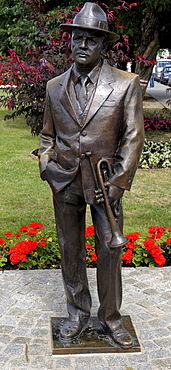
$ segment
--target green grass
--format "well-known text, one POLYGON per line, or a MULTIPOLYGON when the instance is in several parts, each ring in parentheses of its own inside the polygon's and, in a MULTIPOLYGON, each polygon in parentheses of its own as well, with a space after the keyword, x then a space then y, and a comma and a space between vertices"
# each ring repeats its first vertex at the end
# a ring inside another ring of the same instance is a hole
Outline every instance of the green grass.
MULTIPOLYGON (((39 176, 38 162, 30 157, 30 153, 33 149, 37 148, 39 144, 39 137, 33 137, 30 133, 30 128, 26 126, 24 118, 20 117, 16 120, 3 121, 3 118, 6 111, 0 110, 0 117, 1 136, 0 141, 0 164, 1 168, 0 185, 1 202, 0 203, 0 237, 2 237, 4 232, 9 230, 13 232, 18 232, 20 226, 29 224, 34 221, 43 223, 47 229, 54 229, 54 216, 51 191, 47 183, 42 181, 39 176)), ((123 199, 124 215, 124 233, 126 234, 130 232, 139 231, 144 237, 147 233, 147 228, 152 225, 165 226, 171 226, 171 169, 166 170, 138 170, 134 180, 131 192, 126 191, 123 199)), ((91 224, 90 212, 88 208, 87 217, 87 224, 91 224)))

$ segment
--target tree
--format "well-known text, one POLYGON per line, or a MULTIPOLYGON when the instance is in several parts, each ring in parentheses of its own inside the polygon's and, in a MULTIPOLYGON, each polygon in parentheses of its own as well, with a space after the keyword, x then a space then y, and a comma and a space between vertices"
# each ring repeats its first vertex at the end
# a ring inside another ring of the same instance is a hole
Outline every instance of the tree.
MULTIPOLYGON (((28 26, 28 33, 23 30, 14 38, 20 41, 19 45, 22 52, 19 56, 14 49, 9 49, 10 57, 1 59, 0 70, 0 77, 5 85, 9 85, 6 91, 5 97, 1 96, 0 101, 1 105, 7 106, 12 112, 5 118, 13 118, 20 114, 24 114, 33 134, 38 134, 42 127, 42 119, 44 107, 45 93, 46 82, 51 78, 65 71, 72 64, 72 58, 70 52, 70 35, 59 30, 59 23, 71 22, 75 15, 80 9, 80 7, 68 7, 67 9, 53 8, 53 3, 46 0, 8 0, 8 4, 12 2, 12 8, 16 8, 17 3, 24 3, 24 18, 28 26)), ((116 0, 115 6, 111 7, 103 3, 99 3, 107 15, 110 29, 120 34, 120 40, 107 52, 106 56, 111 64, 117 64, 118 68, 125 69, 127 62, 131 60, 134 65, 137 64, 136 70, 139 74, 141 79, 149 79, 158 48, 160 44, 158 27, 159 21, 159 9, 163 10, 162 6, 157 10, 150 13, 149 3, 152 4, 155 0, 142 0, 141 4, 116 0), (142 28, 140 28, 141 18, 136 15, 141 14, 141 9, 143 16, 142 28)), ((144 94, 146 86, 142 86, 142 93, 144 94)), ((169 0, 164 0, 167 5, 169 0)), ((17 48, 18 44, 13 41, 17 48)), ((78 3, 83 5, 84 1, 78 3)), ((157 4, 161 0, 156 0, 157 4)), ((71 2, 75 4, 75 0, 71 2)))

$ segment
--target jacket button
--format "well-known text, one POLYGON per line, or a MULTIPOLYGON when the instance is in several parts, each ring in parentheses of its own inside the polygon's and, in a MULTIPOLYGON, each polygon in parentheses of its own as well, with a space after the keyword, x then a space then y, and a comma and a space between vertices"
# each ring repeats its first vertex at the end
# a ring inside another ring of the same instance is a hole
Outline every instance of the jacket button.
POLYGON ((87 134, 86 130, 83 130, 82 132, 82 136, 86 136, 87 134))
POLYGON ((83 152, 80 157, 82 159, 86 158, 85 157, 85 154, 83 152))
POLYGON ((90 152, 92 151, 87 151, 86 154, 89 158, 90 157, 92 153, 90 152))

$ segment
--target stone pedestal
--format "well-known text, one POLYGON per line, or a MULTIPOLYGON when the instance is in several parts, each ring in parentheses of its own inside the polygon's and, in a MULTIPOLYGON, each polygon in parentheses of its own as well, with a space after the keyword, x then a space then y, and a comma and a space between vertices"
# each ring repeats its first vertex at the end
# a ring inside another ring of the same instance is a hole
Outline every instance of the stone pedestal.
POLYGON ((122 318, 125 327, 131 335, 133 339, 133 346, 128 349, 122 348, 114 342, 110 336, 106 334, 99 321, 97 317, 92 317, 90 320, 89 325, 79 337, 70 342, 64 342, 60 339, 59 335, 60 329, 64 322, 66 318, 55 317, 51 319, 52 341, 52 355, 77 354, 105 353, 113 353, 136 352, 140 352, 141 350, 130 316, 123 316, 122 318))

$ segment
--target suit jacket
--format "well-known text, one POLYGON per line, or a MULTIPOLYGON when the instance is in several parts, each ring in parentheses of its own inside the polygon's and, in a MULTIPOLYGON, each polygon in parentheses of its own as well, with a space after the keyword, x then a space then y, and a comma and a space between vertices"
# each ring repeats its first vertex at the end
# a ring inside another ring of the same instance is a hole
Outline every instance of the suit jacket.
POLYGON ((47 174, 47 178, 53 190, 58 192, 73 180, 77 173, 79 168, 81 169, 83 188, 86 188, 89 193, 94 192, 94 183, 91 164, 96 169, 97 162, 102 158, 107 158, 112 166, 113 173, 110 179, 111 183, 121 188, 129 190, 139 161, 143 146, 144 132, 141 89, 137 75, 123 71, 117 69, 108 65, 105 60, 102 66, 94 96, 89 102, 85 110, 82 121, 76 112, 76 102, 68 95, 68 85, 71 73, 71 69, 59 76, 51 80, 47 84, 46 103, 44 117, 44 125, 41 135, 41 141, 39 151, 39 156, 40 172, 42 173, 46 170, 47 174))

